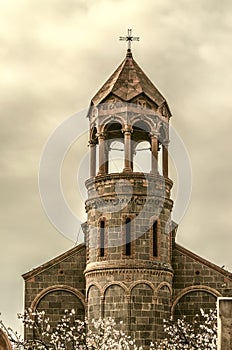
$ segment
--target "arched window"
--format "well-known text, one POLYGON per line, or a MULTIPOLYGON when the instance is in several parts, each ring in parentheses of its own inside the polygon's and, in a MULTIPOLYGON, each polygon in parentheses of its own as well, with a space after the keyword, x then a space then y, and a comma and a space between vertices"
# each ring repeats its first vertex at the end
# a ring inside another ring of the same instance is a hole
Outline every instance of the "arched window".
POLYGON ((130 256, 131 254, 131 220, 132 219, 128 218, 126 220, 126 237, 125 252, 126 256, 130 256))
POLYGON ((105 253, 105 222, 106 221, 102 220, 100 222, 100 257, 104 257, 105 253))
POLYGON ((153 257, 158 257, 158 234, 157 225, 157 221, 154 221, 152 227, 152 243, 153 257))

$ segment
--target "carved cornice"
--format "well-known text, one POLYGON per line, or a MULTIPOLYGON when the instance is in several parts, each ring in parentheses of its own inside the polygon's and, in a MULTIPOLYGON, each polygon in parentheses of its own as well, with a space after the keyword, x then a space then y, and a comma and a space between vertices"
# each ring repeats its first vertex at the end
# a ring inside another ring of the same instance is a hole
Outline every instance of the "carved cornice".
POLYGON ((128 197, 124 196, 119 196, 115 197, 113 196, 105 197, 107 196, 101 197, 96 197, 86 200, 85 207, 87 212, 92 209, 98 209, 106 207, 116 207, 116 206, 124 208, 127 206, 128 210, 134 212, 138 212, 143 208, 149 210, 150 208, 154 210, 154 207, 158 209, 165 208, 171 210, 173 205, 173 201, 169 199, 159 196, 154 197, 146 196, 136 196, 132 195, 134 196, 128 200, 128 197))
POLYGON ((99 138, 105 139, 106 135, 105 133, 101 131, 102 132, 99 132, 95 135, 99 138))
POLYGON ((106 266, 102 264, 100 265, 96 263, 92 264, 88 264, 84 272, 85 276, 90 278, 93 277, 102 276, 123 275, 127 276, 129 274, 137 275, 141 275, 145 276, 146 274, 154 276, 166 276, 173 277, 173 271, 171 265, 160 263, 155 264, 150 261, 151 267, 148 267, 149 263, 147 261, 145 266, 142 266, 141 262, 136 264, 134 261, 133 266, 125 266, 125 262, 121 264, 118 260, 117 265, 113 264, 108 261, 106 266))

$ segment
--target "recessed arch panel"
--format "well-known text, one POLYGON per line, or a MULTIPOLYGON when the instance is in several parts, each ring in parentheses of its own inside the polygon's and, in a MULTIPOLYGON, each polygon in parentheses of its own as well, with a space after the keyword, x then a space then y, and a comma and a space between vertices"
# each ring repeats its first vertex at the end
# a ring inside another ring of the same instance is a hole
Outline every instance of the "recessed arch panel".
POLYGON ((88 315, 87 315, 89 320, 101 318, 102 317, 101 312, 101 298, 100 289, 94 284, 89 287, 87 295, 88 307, 88 315))
POLYGON ((188 321, 192 321, 197 313, 198 315, 201 308, 206 312, 212 309, 216 309, 216 303, 217 297, 222 295, 216 290, 212 288, 205 286, 192 286, 185 289, 180 293, 176 297, 173 303, 172 309, 172 313, 175 318, 179 318, 180 316, 185 315, 188 321))
POLYGON ((80 292, 73 288, 66 286, 60 287, 62 286, 55 286, 46 289, 41 292, 37 297, 32 304, 32 310, 45 311, 45 315, 49 317, 51 327, 54 329, 57 325, 61 318, 64 314, 65 310, 72 311, 70 310, 75 310, 75 314, 76 318, 83 320, 85 316, 85 304, 83 300, 83 296, 80 292))
POLYGON ((138 346, 143 346, 147 345, 147 341, 151 341, 156 338, 154 338, 154 331, 155 327, 154 322, 154 289, 152 284, 146 281, 135 284, 131 290, 131 332, 133 337, 138 339, 138 346), (137 338, 139 334, 139 339, 137 338))
POLYGON ((126 297, 125 289, 120 285, 118 284, 110 284, 106 289, 104 295, 104 318, 108 318, 111 317, 118 323, 123 320, 124 327, 125 326, 127 322, 128 308, 126 297))

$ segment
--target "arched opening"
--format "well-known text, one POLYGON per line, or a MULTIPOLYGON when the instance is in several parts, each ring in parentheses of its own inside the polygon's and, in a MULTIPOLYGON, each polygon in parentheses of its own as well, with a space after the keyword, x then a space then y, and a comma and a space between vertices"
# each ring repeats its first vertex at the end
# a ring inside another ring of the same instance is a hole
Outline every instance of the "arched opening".
POLYGON ((133 171, 138 172, 150 172, 151 168, 151 154, 150 135, 150 131, 151 131, 150 127, 147 123, 142 120, 135 122, 133 126, 132 141, 132 152, 134 156, 133 161, 133 171))
POLYGON ((149 173, 151 169, 151 159, 150 142, 146 141, 141 141, 135 145, 134 152, 133 166, 133 170, 136 172, 142 172, 149 173))
POLYGON ((108 164, 108 169, 109 173, 118 173, 123 171, 124 163, 124 146, 123 139, 117 139, 110 142, 108 147, 109 151, 108 164))
POLYGON ((122 131, 122 125, 117 122, 113 122, 115 123, 110 123, 105 126, 104 131, 106 139, 106 146, 105 150, 106 154, 105 156, 107 164, 107 172, 110 173, 115 173, 122 172, 124 163, 123 164, 124 158, 124 143, 122 131))

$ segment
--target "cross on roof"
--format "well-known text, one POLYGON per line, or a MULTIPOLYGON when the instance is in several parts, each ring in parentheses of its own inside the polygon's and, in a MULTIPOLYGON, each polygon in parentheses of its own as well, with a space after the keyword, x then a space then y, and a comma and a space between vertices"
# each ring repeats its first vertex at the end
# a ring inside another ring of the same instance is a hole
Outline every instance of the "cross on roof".
POLYGON ((134 41, 139 41, 139 37, 136 37, 132 36, 132 29, 128 29, 128 35, 124 37, 122 36, 119 37, 119 40, 122 41, 127 41, 128 43, 128 51, 132 50, 131 49, 131 42, 134 41))

